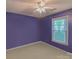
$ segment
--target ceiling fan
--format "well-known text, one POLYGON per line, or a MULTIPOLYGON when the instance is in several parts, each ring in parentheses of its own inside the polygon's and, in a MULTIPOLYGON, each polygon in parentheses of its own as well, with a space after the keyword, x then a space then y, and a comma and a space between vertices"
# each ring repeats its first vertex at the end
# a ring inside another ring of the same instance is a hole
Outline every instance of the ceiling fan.
POLYGON ((31 14, 34 13, 34 15, 37 15, 38 14, 39 16, 45 15, 47 13, 49 14, 51 11, 55 11, 56 10, 55 5, 52 5, 56 3, 52 2, 52 0, 34 0, 33 1, 31 0, 30 2, 28 1, 27 3, 25 2, 25 5, 26 7, 25 6, 22 12, 25 13, 25 14, 28 13, 28 14, 30 13, 31 14), (53 4, 50 4, 50 3, 53 3, 53 4), (29 11, 27 11, 28 9, 29 11), (30 12, 31 11, 31 12, 30 12))
POLYGON ((43 0, 39 0, 36 4, 36 6, 34 12, 39 12, 40 14, 45 13, 46 13, 46 10, 52 10, 52 11, 56 10, 56 8, 48 7, 46 6, 46 2, 43 0))

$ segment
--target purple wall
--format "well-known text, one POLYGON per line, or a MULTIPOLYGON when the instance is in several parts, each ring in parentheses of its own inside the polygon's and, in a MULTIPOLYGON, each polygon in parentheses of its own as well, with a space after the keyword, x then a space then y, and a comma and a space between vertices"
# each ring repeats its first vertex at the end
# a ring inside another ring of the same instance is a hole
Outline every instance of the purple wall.
POLYGON ((69 52, 72 52, 72 9, 71 9, 64 11, 56 14, 47 16, 48 17, 43 18, 43 20, 41 20, 40 25, 41 29, 40 27, 41 35, 41 39, 40 37, 41 40, 50 44, 57 47, 69 52), (58 17, 64 16, 67 15, 69 16, 68 25, 69 23, 69 29, 68 27, 69 31, 69 34, 68 32, 69 36, 68 38, 69 42, 68 40, 68 46, 62 45, 51 41, 52 39, 51 35, 52 37, 51 33, 52 35, 52 29, 51 31, 52 27, 51 29, 52 25, 51 27, 52 22, 51 24, 53 18, 58 17))
POLYGON ((39 41, 39 23, 37 19, 37 18, 32 17, 28 16, 21 15, 12 13, 7 13, 6 16, 7 16, 6 19, 6 34, 7 32, 6 37, 6 42, 7 40, 6 44, 7 46, 6 47, 7 49, 15 47, 29 43, 37 41, 39 41))
POLYGON ((52 15, 50 15, 46 17, 41 20, 38 19, 34 17, 21 15, 12 13, 7 13, 6 22, 6 32, 7 32, 6 36, 7 46, 6 45, 7 49, 15 47, 26 44, 38 41, 40 41, 40 40, 48 43, 52 45, 62 49, 69 52, 72 52, 72 9, 70 9, 65 11, 52 15), (52 32, 51 34, 51 22, 52 18, 64 16, 64 15, 68 15, 69 17, 69 23, 68 21, 69 25, 69 38, 68 36, 69 40, 69 45, 67 46, 62 45, 51 41, 52 37, 51 39, 52 34, 51 36, 52 32))

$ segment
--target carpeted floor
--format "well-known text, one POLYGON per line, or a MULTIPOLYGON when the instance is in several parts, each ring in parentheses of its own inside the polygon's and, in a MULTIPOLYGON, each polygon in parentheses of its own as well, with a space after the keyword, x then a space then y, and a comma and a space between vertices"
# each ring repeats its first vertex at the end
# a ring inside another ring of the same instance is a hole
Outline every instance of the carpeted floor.
POLYGON ((62 50, 58 49, 54 47, 51 47, 43 43, 37 43, 39 44, 35 44, 30 46, 25 47, 12 50, 7 52, 7 54, 6 58, 9 59, 72 59, 70 54, 68 54, 62 50))

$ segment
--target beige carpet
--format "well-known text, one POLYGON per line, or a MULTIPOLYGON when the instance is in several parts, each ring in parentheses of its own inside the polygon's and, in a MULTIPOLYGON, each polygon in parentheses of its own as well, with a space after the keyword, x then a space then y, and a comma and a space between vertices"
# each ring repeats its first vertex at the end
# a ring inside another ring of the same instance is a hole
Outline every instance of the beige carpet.
POLYGON ((55 47, 51 47, 43 43, 37 43, 39 44, 35 44, 30 46, 25 47, 12 50, 7 52, 7 54, 6 58, 9 59, 73 59, 70 57, 72 56, 68 54, 62 50, 54 48, 55 47))

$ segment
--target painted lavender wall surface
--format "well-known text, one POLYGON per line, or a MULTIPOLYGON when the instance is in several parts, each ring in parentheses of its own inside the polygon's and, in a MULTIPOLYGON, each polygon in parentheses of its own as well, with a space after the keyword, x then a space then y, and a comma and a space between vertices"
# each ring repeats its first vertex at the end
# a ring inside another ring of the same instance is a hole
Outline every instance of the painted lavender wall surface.
POLYGON ((38 41, 42 41, 47 42, 47 43, 62 49, 69 52, 72 52, 72 9, 70 9, 65 11, 52 15, 46 17, 41 20, 38 19, 34 17, 21 15, 12 13, 7 13, 6 22, 6 29, 7 35, 6 33, 7 48, 6 46, 7 49, 19 46, 30 43, 38 41), (52 19, 58 17, 65 16, 65 15, 69 16, 69 21, 68 19, 69 23, 68 21, 69 25, 69 33, 68 33, 69 35, 68 39, 70 40, 68 41, 69 45, 67 46, 62 45, 51 41, 52 39, 51 35, 52 33, 51 28, 52 30, 51 25, 52 24, 51 21, 52 19))
POLYGON ((43 20, 41 20, 40 24, 41 38, 39 38, 43 40, 42 41, 46 42, 52 45, 62 49, 69 52, 72 52, 72 9, 70 9, 65 11, 64 11, 56 14, 47 16, 48 17, 43 18, 43 20), (53 18, 61 17, 62 16, 66 16, 67 15, 69 17, 68 22, 69 26, 68 27, 68 32, 69 30, 68 35, 69 35, 68 38, 68 46, 63 45, 56 43, 52 41, 52 27, 51 29, 52 25, 51 27, 52 22, 51 24, 53 18))
POLYGON ((7 49, 15 47, 29 43, 37 41, 39 41, 39 24, 37 18, 32 17, 28 16, 21 15, 12 13, 8 13, 7 11, 6 18, 6 42, 7 40, 6 44, 7 46, 6 47, 7 49))

